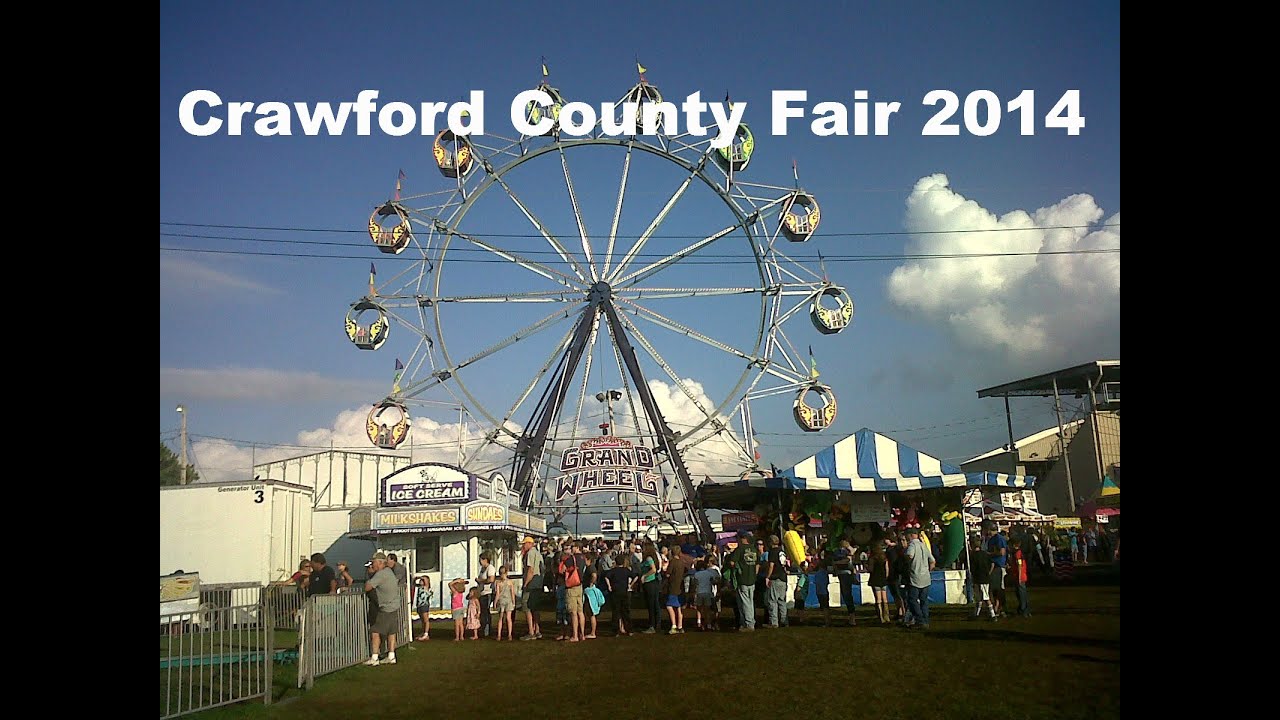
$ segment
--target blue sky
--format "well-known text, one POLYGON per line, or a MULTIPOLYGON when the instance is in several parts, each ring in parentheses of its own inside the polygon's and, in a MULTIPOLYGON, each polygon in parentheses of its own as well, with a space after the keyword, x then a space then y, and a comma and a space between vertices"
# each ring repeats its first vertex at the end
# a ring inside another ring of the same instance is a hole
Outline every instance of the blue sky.
MULTIPOLYGON (((308 136, 191 136, 178 123, 178 103, 191 90, 215 90, 224 101, 343 102, 376 88, 380 102, 460 101, 473 89, 486 92, 486 134, 514 137, 506 112, 511 98, 540 81, 539 59, 545 56, 553 82, 571 101, 612 102, 635 83, 637 58, 669 101, 701 90, 704 100, 743 102, 758 145, 747 175, 754 182, 790 187, 793 159, 804 187, 822 203, 822 228, 795 253, 814 268, 820 251, 831 279, 847 288, 858 309, 851 327, 834 336, 786 330, 802 353, 808 345, 841 404, 836 426, 821 434, 802 434, 790 418, 789 397, 752 405, 765 459, 784 468, 865 425, 948 461, 963 460, 1006 442, 1003 402, 976 398, 976 389, 1094 359, 1119 357, 1119 9, 1115 3, 1029 4, 878 3, 805 6, 803 13, 767 3, 648 4, 609 11, 598 4, 563 2, 542 11, 504 2, 432 7, 417 3, 162 4, 160 41, 160 431, 173 447, 178 403, 187 406, 197 464, 207 477, 247 476, 251 462, 358 443, 366 409, 390 390, 394 359, 413 352, 413 335, 397 327, 382 350, 362 353, 347 341, 341 328, 348 305, 367 291, 369 263, 376 262, 380 281, 410 265, 377 252, 362 232, 371 209, 389 196, 401 168, 406 196, 447 188, 431 159, 431 138, 418 135, 308 136), (770 135, 770 102, 774 90, 807 90, 810 102, 852 102, 855 89, 901 105, 886 136, 816 137, 804 121, 792 121, 787 137, 770 135), (1006 103, 1025 90, 1035 91, 1035 135, 1023 137, 1011 112, 990 136, 924 137, 921 130, 938 108, 921 104, 927 92, 942 89, 964 96, 988 89, 1006 103), (1044 115, 1066 90, 1078 90, 1085 125, 1078 136, 1045 126, 1044 115), (917 258, 958 253, 1006 253, 977 259, 917 258)), ((601 152, 573 168, 593 235, 608 224, 617 187, 618 159, 601 152)), ((439 271, 450 292, 501 292, 529 281, 524 270, 460 254, 439 271)), ((657 331, 646 331, 679 375, 715 396, 726 357, 657 331)), ((546 345, 497 357, 472 377, 494 405, 506 404, 545 356, 546 345)), ((572 238, 558 161, 520 167, 521 192, 572 238)), ((549 250, 511 206, 495 196, 468 215, 468 232, 509 236, 512 248, 549 250)), ((445 321, 451 353, 479 348, 526 323, 490 308, 445 321)), ((680 178, 654 162, 638 169, 625 220, 637 235, 680 178)), ((698 329, 728 341, 755 317, 741 303, 664 301, 673 319, 716 318, 698 329)), ((691 190, 661 232, 700 237, 726 224, 713 193, 691 190)), ((455 411, 415 413, 416 460, 457 431, 455 411)), ((1014 400, 1014 434, 1030 434, 1054 422, 1047 400, 1014 400)), ((733 284, 742 266, 691 266, 673 272, 679 280, 733 284)))

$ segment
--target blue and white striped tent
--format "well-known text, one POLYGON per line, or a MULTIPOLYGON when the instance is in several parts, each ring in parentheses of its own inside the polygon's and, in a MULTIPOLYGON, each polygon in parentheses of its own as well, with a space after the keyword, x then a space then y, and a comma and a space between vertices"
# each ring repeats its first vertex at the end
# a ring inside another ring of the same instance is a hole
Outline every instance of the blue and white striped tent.
POLYGON ((859 492, 888 492, 957 487, 990 486, 1014 490, 1034 487, 1035 477, 983 471, 968 472, 888 438, 867 428, 863 428, 792 467, 778 472, 778 477, 748 480, 754 486, 787 489, 824 489, 859 492))

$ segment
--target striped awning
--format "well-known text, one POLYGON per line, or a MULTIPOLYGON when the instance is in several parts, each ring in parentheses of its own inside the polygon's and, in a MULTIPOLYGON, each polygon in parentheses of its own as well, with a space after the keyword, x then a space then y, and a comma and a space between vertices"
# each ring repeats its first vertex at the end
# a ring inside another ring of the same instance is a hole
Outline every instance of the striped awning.
POLYGON ((858 492, 892 492, 954 487, 977 487, 986 486, 1014 489, 1034 487, 1035 477, 982 471, 968 472, 888 438, 889 437, 864 428, 786 470, 780 470, 776 478, 752 478, 738 483, 754 486, 787 489, 825 489, 858 492))

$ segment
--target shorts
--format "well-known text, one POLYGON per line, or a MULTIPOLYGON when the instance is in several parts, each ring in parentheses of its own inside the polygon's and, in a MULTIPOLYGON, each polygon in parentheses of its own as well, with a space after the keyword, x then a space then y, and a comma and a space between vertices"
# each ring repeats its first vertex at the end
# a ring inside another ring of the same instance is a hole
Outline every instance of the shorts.
POLYGON ((715 595, 712 593, 698 593, 697 595, 696 602, 697 606, 703 608, 710 608, 715 606, 715 595))
POLYGON ((456 621, 465 619, 465 608, 457 608, 452 610, 452 619, 456 621))
POLYGON ((591 602, 585 598, 585 592, 584 595, 584 599, 582 605, 582 610, 584 617, 593 617, 597 614, 592 611, 591 602))
POLYGON ((990 586, 986 583, 976 583, 975 586, 977 590, 977 600, 980 602, 990 602, 990 586))
POLYGON ((538 601, 534 599, 540 594, 530 589, 522 592, 520 600, 520 604, 526 611, 531 612, 537 610, 538 601))
POLYGON ((513 611, 514 607, 510 599, 504 598, 498 601, 496 605, 496 611, 500 613, 505 613, 513 611))
POLYGON ((566 587, 565 594, 566 609, 571 613, 579 613, 583 612, 583 601, 584 599, 583 586, 580 585, 575 587, 566 587))
POLYGON ((887 587, 886 585, 876 586, 874 585, 870 588, 875 592, 881 592, 886 591, 887 587))
POLYGON ((379 610, 376 618, 371 628, 372 632, 384 637, 396 635, 399 628, 399 616, 398 612, 394 610, 390 611, 379 610))
POLYGON ((665 606, 668 607, 678 608, 682 607, 680 596, 676 595, 668 594, 666 599, 665 606))
POLYGON ((998 566, 993 564, 991 571, 990 587, 993 592, 1004 590, 1004 582, 1006 571, 1004 567, 998 566))

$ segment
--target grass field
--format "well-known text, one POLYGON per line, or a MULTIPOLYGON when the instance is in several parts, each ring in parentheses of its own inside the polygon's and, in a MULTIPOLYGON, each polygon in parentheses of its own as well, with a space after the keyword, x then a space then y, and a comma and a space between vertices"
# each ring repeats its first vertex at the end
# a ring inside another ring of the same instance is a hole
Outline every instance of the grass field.
POLYGON ((964 607, 934 607, 931 630, 915 631, 870 625, 873 608, 860 607, 858 628, 807 625, 752 633, 696 633, 603 638, 574 644, 552 641, 555 613, 543 613, 544 641, 500 643, 490 639, 452 643, 452 623, 433 623, 432 640, 399 649, 397 666, 355 667, 318 679, 312 691, 293 689, 286 675, 276 673, 276 704, 267 708, 258 700, 198 713, 199 719, 254 718, 377 717, 382 720, 434 717, 543 718, 566 720, 624 717, 736 718, 789 716, 801 720, 860 716, 932 718, 1051 718, 1055 720, 1120 717, 1120 579, 1106 565, 1078 569, 1076 583, 1031 585, 1033 617, 971 622, 964 607))

